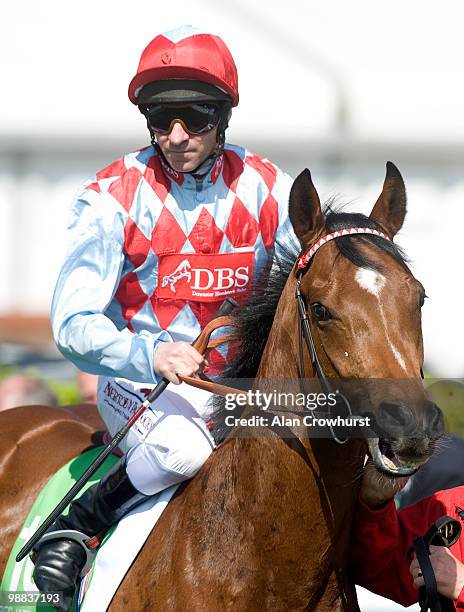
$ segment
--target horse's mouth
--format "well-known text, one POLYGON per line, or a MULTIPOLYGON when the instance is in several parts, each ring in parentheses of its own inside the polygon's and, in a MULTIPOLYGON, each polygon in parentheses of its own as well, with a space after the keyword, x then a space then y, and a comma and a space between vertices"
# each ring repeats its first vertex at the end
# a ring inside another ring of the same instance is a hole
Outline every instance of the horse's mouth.
POLYGON ((368 444, 371 457, 376 468, 379 472, 391 477, 407 477, 412 475, 419 469, 420 463, 414 462, 405 462, 400 459, 392 449, 388 441, 377 438, 368 438, 368 444))

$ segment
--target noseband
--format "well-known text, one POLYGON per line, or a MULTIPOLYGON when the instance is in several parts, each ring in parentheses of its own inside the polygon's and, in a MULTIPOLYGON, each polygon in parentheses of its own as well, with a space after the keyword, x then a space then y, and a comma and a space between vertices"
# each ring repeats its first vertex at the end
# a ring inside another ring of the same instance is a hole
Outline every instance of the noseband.
MULTIPOLYGON (((334 393, 328 379, 325 375, 322 368, 316 352, 308 317, 305 302, 301 290, 301 280, 305 273, 309 268, 312 259, 319 248, 328 242, 337 238, 359 234, 370 235, 376 235, 391 242, 390 238, 382 232, 378 230, 369 228, 350 228, 333 232, 322 237, 303 255, 297 260, 295 269, 296 283, 296 287, 295 296, 297 301, 298 313, 298 334, 300 378, 305 379, 303 349, 303 339, 304 339, 311 361, 313 367, 319 380, 323 391, 326 395, 333 394, 337 396, 337 403, 342 402, 346 407, 350 416, 353 414, 348 399, 342 394, 338 390, 334 393)), ((348 437, 342 438, 338 437, 335 432, 333 426, 329 422, 329 428, 334 441, 341 445, 348 441, 348 437)))

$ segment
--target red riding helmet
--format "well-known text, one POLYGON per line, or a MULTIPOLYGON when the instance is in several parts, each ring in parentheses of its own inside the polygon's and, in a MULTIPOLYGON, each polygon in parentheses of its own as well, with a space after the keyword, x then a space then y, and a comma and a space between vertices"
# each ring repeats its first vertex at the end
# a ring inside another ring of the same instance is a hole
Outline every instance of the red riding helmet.
POLYGON ((140 104, 139 95, 142 88, 151 83, 179 79, 202 82, 213 86, 226 93, 232 99, 232 106, 237 106, 239 100, 237 68, 231 54, 224 42, 217 36, 203 32, 190 26, 184 26, 156 36, 149 44, 142 53, 137 72, 129 86, 129 98, 133 104, 140 104))

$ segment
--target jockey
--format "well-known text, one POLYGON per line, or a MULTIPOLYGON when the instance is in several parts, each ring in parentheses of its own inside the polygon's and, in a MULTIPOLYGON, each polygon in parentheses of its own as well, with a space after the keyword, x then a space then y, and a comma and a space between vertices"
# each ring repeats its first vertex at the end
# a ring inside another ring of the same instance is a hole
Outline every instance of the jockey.
MULTIPOLYGON (((105 477, 72 503, 68 515, 59 517, 48 531, 57 533, 56 538, 36 544, 34 579, 40 591, 64 591, 66 606, 71 600, 86 558, 84 547, 61 530, 74 530, 91 537, 103 531, 146 498, 194 476, 214 450, 214 441, 206 425, 208 393, 180 383, 178 375, 195 375, 205 360, 190 344, 207 322, 215 315, 226 297, 244 298, 253 278, 270 262, 280 244, 295 239, 288 216, 288 198, 292 180, 269 161, 224 141, 230 115, 239 100, 236 65, 227 47, 219 37, 186 26, 155 37, 143 51, 137 72, 129 86, 129 99, 145 116, 152 145, 124 156, 89 179, 73 201, 69 226, 69 247, 54 293, 51 316, 55 340, 61 352, 83 371, 99 375, 97 407, 112 436, 120 429, 144 400, 148 392, 165 376, 174 384, 137 421, 121 444, 123 457, 105 477)), ((211 351, 209 365, 220 371, 227 360, 226 347, 211 351)))
MULTIPOLYGON (((369 462, 364 473, 352 540, 350 554, 351 573, 356 582, 375 593, 391 599, 407 607, 419 600, 418 589, 424 586, 424 581, 417 558, 409 558, 408 552, 416 537, 425 535, 435 521, 445 515, 464 522, 464 485, 435 493, 399 511, 395 507, 393 495, 406 484, 407 478, 385 479, 380 480, 376 469, 369 462)), ((453 601, 456 609, 464 609, 464 538, 460 537, 449 549, 442 546, 430 546, 430 561, 435 575, 438 593, 453 601)))

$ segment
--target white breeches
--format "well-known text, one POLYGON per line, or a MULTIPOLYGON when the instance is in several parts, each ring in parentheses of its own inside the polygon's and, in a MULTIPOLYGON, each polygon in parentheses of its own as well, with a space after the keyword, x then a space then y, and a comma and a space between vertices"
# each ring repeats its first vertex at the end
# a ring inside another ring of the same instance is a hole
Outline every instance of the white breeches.
MULTIPOLYGON (((204 418, 208 416, 207 403, 212 394, 182 383, 178 385, 171 384, 145 412, 131 428, 120 444, 121 450, 127 454, 127 473, 134 487, 139 491, 147 495, 153 495, 167 487, 181 482, 194 476, 208 458, 215 446, 214 441, 206 425, 204 418)), ((97 401, 100 414, 112 436, 116 434, 140 406, 153 386, 132 382, 124 379, 99 376, 97 401)))

